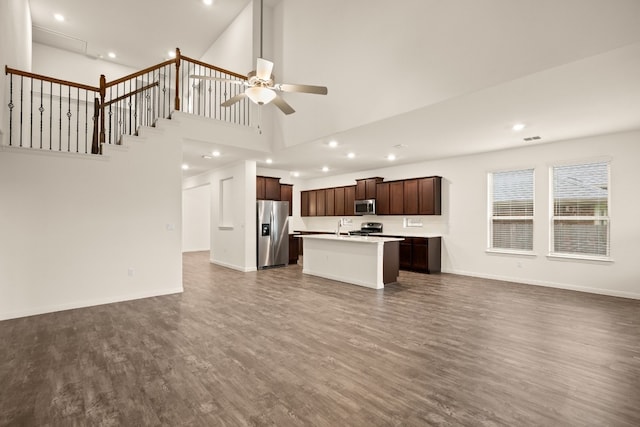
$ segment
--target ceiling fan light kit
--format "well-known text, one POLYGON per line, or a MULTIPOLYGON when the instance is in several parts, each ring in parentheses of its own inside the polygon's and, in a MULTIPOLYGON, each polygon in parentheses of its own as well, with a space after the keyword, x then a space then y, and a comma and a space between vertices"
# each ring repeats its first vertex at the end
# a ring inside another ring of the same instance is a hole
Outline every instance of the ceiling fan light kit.
POLYGON ((259 86, 253 86, 255 87, 250 87, 245 90, 245 93, 250 100, 259 105, 269 104, 277 95, 274 91, 268 88, 259 86))

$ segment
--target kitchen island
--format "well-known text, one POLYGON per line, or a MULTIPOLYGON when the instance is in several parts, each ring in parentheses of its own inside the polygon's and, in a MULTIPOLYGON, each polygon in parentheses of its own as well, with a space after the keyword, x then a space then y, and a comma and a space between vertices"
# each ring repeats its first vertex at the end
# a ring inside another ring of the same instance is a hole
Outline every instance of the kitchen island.
POLYGON ((302 235, 304 255, 303 260, 303 273, 376 289, 384 288, 385 284, 393 283, 397 281, 399 269, 399 243, 403 238, 363 236, 352 236, 328 234, 315 234, 311 235, 302 235))

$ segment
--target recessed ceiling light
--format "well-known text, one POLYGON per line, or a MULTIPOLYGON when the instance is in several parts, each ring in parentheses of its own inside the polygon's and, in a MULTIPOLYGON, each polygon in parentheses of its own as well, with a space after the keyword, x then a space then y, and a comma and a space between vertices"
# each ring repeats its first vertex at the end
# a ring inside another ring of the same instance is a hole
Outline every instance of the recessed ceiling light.
POLYGON ((329 147, 334 148, 338 146, 338 142, 334 140, 332 140, 328 143, 329 147))
POLYGON ((184 163, 186 164, 182 164, 182 170, 189 170, 189 168, 190 168, 188 164, 184 163))
POLYGON ((63 22, 65 19, 63 15, 58 13, 55 13, 54 16, 55 19, 60 22, 63 22))
POLYGON ((322 169, 323 172, 328 172, 329 170, 330 169, 326 166, 325 165, 322 169))
POLYGON ((349 159, 353 159, 355 157, 355 153, 351 152, 347 154, 347 156, 349 159))
POLYGON ((274 161, 270 158, 267 158, 266 161, 267 164, 272 164, 273 162, 274 161))
POLYGON ((175 58, 176 56, 176 52, 172 50, 168 51, 168 57, 171 58, 175 58))
POLYGON ((212 156, 217 157, 218 157, 222 154, 218 151, 216 150, 212 152, 212 156))
POLYGON ((517 132, 523 130, 526 126, 525 124, 521 123, 517 123, 513 125, 512 130, 517 132))
POLYGON ((203 3, 206 5, 211 5, 213 4, 213 0, 203 0, 203 3))
POLYGON ((393 161, 396 159, 396 156, 393 154, 389 154, 386 158, 388 159, 386 160, 393 161))
POLYGON ((116 58, 116 54, 113 52, 109 52, 108 55, 108 57, 113 59, 116 58))
POLYGON ((298 177, 300 176, 300 173, 296 171, 295 171, 291 173, 293 175, 291 176, 298 177))

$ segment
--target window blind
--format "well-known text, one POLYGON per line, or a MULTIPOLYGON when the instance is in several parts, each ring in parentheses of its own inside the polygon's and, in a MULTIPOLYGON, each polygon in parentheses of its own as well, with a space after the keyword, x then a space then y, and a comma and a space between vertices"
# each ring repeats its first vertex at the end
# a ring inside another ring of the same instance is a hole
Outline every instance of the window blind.
POLYGON ((552 253, 559 254, 585 256, 603 256, 608 257, 610 252, 609 241, 609 162, 604 162, 553 167, 553 207, 551 240, 552 244, 552 253))
POLYGON ((533 251, 534 177, 534 169, 527 169, 503 172, 490 173, 491 214, 489 247, 495 249, 520 250, 533 251))

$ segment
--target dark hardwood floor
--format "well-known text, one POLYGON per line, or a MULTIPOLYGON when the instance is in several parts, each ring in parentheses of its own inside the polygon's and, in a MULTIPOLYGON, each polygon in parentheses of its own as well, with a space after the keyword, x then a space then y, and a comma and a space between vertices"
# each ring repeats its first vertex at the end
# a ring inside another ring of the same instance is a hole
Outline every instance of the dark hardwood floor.
POLYGON ((401 271, 400 282, 379 291, 303 275, 298 265, 246 274, 208 264, 208 253, 193 253, 184 255, 184 293, 0 322, 0 425, 34 426, 101 425, 150 425, 403 426, 640 426, 640 301, 450 275, 425 275, 401 271))

